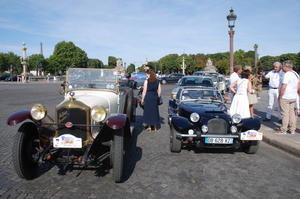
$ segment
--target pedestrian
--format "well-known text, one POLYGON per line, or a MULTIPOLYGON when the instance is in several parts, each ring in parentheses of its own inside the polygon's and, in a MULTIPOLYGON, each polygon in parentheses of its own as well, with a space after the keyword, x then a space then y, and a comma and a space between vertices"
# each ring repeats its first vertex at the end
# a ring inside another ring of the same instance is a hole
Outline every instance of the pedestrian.
POLYGON ((252 88, 250 80, 250 71, 248 70, 244 70, 241 74, 241 78, 237 80, 232 84, 231 84, 230 88, 232 92, 234 95, 233 100, 231 104, 230 111, 230 115, 233 116, 234 114, 238 114, 243 118, 250 118, 250 111, 249 106, 248 93, 254 93, 254 91, 252 88))
POLYGON ((282 124, 280 128, 274 132, 281 134, 286 134, 288 130, 291 134, 295 134, 296 126, 296 115, 295 111, 297 96, 300 92, 300 86, 299 75, 293 70, 293 66, 292 61, 288 60, 283 62, 283 70, 285 73, 283 77, 282 84, 279 93, 279 101, 281 110, 282 118, 282 124))
POLYGON ((274 68, 274 69, 266 74, 265 77, 265 78, 269 79, 269 85, 268 96, 269 100, 268 101, 268 105, 265 119, 262 121, 270 121, 271 119, 273 109, 277 110, 279 123, 281 123, 282 119, 278 98, 279 94, 279 91, 284 73, 280 66, 282 66, 280 62, 276 62, 273 64, 274 68))
POLYGON ((146 72, 151 69, 152 70, 154 70, 152 66, 145 64, 144 67, 144 71, 146 72))
MULTIPOLYGON (((256 92, 254 93, 252 93, 248 92, 249 107, 250 113, 250 115, 253 119, 254 115, 254 104, 258 103, 257 102, 257 96, 256 92)), ((254 84, 256 80, 255 79, 254 75, 252 75, 252 67, 250 66, 246 66, 245 65, 244 70, 248 70, 250 73, 249 80, 252 88, 255 90, 254 84)))
POLYGON ((147 77, 144 83, 141 103, 144 107, 143 119, 145 127, 148 131, 155 131, 159 128, 160 124, 160 119, 158 103, 159 97, 161 97, 161 86, 158 80, 154 71, 154 70, 150 69, 146 71, 147 77))
MULTIPOLYGON (((241 74, 243 70, 242 71, 242 66, 240 65, 235 65, 233 69, 234 71, 230 76, 229 82, 230 80, 230 86, 238 80, 240 79, 239 75, 241 74)), ((234 94, 231 90, 232 89, 229 89, 230 97, 231 102, 232 102, 234 94)), ((236 92, 236 88, 234 88, 235 91, 233 92, 236 92)))

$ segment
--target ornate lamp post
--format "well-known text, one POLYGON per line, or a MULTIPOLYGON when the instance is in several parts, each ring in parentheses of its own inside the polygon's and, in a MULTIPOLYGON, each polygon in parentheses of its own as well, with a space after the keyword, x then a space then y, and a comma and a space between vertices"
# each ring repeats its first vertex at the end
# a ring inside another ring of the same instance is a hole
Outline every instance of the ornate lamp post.
POLYGON ((19 59, 21 59, 21 63, 23 66, 22 81, 24 84, 26 81, 26 77, 27 71, 26 73, 27 65, 27 60, 26 49, 27 51, 26 45, 27 44, 23 43, 22 53, 22 57, 19 59))
POLYGON ((254 62, 255 60, 255 71, 257 75, 258 73, 258 67, 257 63, 258 59, 257 52, 258 45, 256 44, 254 44, 255 58, 254 62))
POLYGON ((185 71, 186 67, 185 64, 185 57, 183 55, 182 66, 182 74, 185 75, 185 71))
POLYGON ((235 25, 235 21, 237 17, 236 14, 235 14, 233 9, 231 7, 230 12, 227 16, 229 31, 228 31, 230 38, 230 73, 234 72, 233 71, 234 56, 233 55, 233 41, 234 31, 233 29, 235 25))

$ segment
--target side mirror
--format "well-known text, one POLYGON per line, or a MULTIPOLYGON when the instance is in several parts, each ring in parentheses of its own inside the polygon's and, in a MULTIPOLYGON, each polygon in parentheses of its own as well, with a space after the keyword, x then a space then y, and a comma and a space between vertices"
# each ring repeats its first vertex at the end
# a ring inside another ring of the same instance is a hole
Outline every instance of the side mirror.
POLYGON ((64 95, 66 90, 66 84, 67 84, 65 80, 60 86, 59 93, 62 95, 64 95))

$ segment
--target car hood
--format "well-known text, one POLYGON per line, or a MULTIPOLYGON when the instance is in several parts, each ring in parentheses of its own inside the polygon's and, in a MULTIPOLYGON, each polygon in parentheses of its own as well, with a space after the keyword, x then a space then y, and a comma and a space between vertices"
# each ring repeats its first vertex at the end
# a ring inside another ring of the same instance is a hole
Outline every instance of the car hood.
MULTIPOLYGON (((114 113, 118 112, 118 96, 116 93, 108 91, 104 91, 94 90, 96 91, 90 90, 79 90, 77 91, 72 91, 75 93, 74 98, 74 99, 83 103, 92 108, 96 106, 101 106, 106 109, 107 112, 110 113, 114 113)), ((66 95, 64 101, 61 103, 65 103, 63 102, 70 100, 70 96, 68 95, 66 95)))
POLYGON ((180 107, 186 109, 186 110, 190 110, 192 112, 202 113, 209 112, 223 112, 227 110, 225 105, 222 103, 218 103, 204 102, 198 103, 200 102, 184 102, 180 104, 180 107))

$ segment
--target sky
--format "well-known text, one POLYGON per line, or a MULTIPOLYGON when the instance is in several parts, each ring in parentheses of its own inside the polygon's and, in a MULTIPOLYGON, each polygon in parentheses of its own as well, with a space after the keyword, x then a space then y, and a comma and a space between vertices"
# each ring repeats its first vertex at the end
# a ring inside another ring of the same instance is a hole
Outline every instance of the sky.
POLYGON ((120 58, 128 64, 142 65, 147 61, 155 61, 168 54, 194 54, 201 53, 208 54, 229 51, 228 23, 226 18, 232 6, 237 17, 235 24, 234 45, 234 50, 242 49, 246 51, 253 50, 254 44, 258 44, 258 53, 260 57, 268 55, 275 56, 287 53, 300 53, 300 0, 159 0, 49 0, 0 0, 0 52, 13 52, 21 56, 22 43, 25 42, 27 47, 27 55, 40 53, 40 42, 43 43, 44 56, 48 57, 52 54, 57 43, 63 41, 71 41, 86 52, 89 58, 96 58, 102 60, 106 65, 108 56, 114 56, 120 58))

